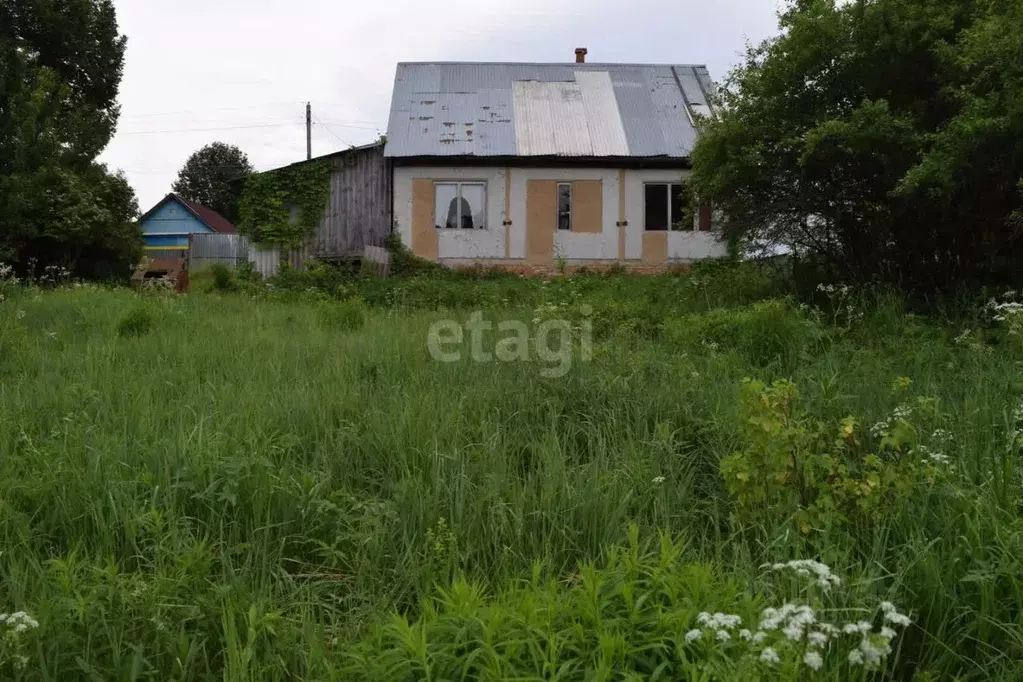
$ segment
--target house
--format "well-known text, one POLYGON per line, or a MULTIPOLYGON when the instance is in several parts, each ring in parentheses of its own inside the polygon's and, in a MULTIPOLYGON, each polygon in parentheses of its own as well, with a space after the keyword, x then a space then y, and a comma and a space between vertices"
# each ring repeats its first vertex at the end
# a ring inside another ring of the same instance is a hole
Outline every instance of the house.
POLYGON ((690 171, 690 153, 697 136, 697 117, 713 115, 709 96, 715 88, 705 66, 585 63, 586 49, 579 48, 574 63, 400 63, 397 69, 384 155, 393 165, 393 218, 396 231, 416 255, 451 266, 482 264, 540 273, 563 263, 569 267, 618 265, 652 272, 673 264, 726 255, 726 247, 711 230, 710 209, 686 209, 685 183, 690 171))
POLYGON ((152 257, 161 260, 187 257, 189 248, 189 236, 194 233, 206 233, 235 234, 235 226, 217 212, 204 206, 186 200, 176 194, 170 193, 143 216, 140 221, 142 227, 146 253, 152 257))

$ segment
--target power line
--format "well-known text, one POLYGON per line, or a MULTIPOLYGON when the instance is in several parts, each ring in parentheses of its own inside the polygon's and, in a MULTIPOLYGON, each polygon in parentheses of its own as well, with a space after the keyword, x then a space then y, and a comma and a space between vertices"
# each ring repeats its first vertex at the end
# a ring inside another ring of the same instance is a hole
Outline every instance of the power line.
POLYGON ((314 120, 322 127, 339 141, 343 144, 348 146, 352 146, 352 144, 339 136, 329 127, 320 120, 317 116, 313 115, 314 120))
MULTIPOLYGON (((273 102, 243 106, 196 110, 185 110, 170 112, 147 112, 135 114, 125 114, 120 116, 120 120, 130 120, 171 116, 212 113, 226 111, 236 111, 249 110, 267 107, 299 106, 303 102, 291 101, 289 102, 273 102)), ((357 120, 347 120, 346 123, 353 124, 374 125, 375 121, 357 120)), ((318 104, 338 107, 349 106, 342 103, 318 102, 318 104)))
POLYGON ((329 121, 330 125, 338 127, 357 129, 368 130, 379 130, 379 125, 355 125, 351 123, 342 122, 334 121, 329 121))
POLYGON ((210 108, 199 110, 186 110, 167 112, 146 112, 135 114, 126 114, 119 117, 122 119, 134 119, 196 114, 200 114, 213 112, 249 110, 267 107, 274 107, 295 106, 299 102, 278 102, 272 103, 256 104, 244 106, 217 108, 210 108))
POLYGON ((169 130, 158 130, 142 131, 120 132, 116 134, 124 136, 137 135, 166 134, 200 132, 211 132, 247 129, 265 128, 297 125, 299 122, 289 122, 285 123, 274 123, 232 126, 213 128, 200 128, 169 130))

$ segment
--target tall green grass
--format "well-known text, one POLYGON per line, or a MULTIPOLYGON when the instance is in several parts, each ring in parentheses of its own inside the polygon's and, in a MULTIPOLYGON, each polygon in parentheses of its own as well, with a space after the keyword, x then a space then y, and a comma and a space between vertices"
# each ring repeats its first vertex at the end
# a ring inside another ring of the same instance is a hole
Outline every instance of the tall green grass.
MULTIPOLYGON (((712 567, 723 584, 748 586, 747 598, 769 593, 761 563, 820 557, 863 595, 896 600, 916 621, 901 640, 899 655, 879 676, 906 679, 1013 679, 1023 658, 1023 539, 1018 452, 1009 446, 1023 384, 1023 350, 1007 337, 997 345, 952 343, 961 329, 906 313, 897 296, 866 296, 840 315, 799 309, 783 281, 751 271, 708 271, 652 278, 582 276, 543 282, 513 277, 452 278, 446 275, 340 284, 326 296, 199 295, 138 297, 120 289, 13 290, 0 305, 0 610, 27 610, 41 625, 0 656, 0 677, 17 679, 228 680, 361 679, 352 656, 395 611, 415 622, 425 601, 464 578, 494 598, 535 574, 571 585, 581 562, 603 563, 612 547, 628 544, 630 523, 651 543, 662 533, 675 540, 681 560, 712 567), (916 394, 934 396, 954 438, 950 482, 892 505, 875 522, 804 536, 783 521, 740 522, 721 478, 718 462, 741 447, 740 382, 746 377, 793 380, 814 417, 836 423, 850 414, 867 427, 894 409, 893 379, 910 376, 916 394), (575 311, 590 304, 596 345, 592 362, 576 362, 564 378, 544 378, 541 363, 440 363, 430 357, 426 338, 431 323, 444 317, 464 321, 477 306, 491 319, 533 319, 538 308, 575 311)), ((713 609, 713 590, 695 608, 713 609)))

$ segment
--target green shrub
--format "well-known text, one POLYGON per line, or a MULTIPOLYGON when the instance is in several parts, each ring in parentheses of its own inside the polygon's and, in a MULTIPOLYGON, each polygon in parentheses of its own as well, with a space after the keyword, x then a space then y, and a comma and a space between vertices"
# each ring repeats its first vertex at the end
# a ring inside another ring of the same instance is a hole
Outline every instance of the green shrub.
POLYGON ((716 309, 708 312, 670 319, 665 322, 665 334, 669 343, 688 348, 695 348, 701 345, 724 349, 733 349, 745 355, 753 365, 763 367, 777 361, 784 367, 791 367, 799 358, 801 352, 809 345, 824 338, 823 329, 784 300, 771 300, 735 309, 716 309))
POLYGON ((399 235, 395 232, 391 232, 384 240, 384 247, 391 253, 391 274, 400 276, 407 275, 416 275, 431 272, 435 272, 443 269, 440 265, 416 256, 403 244, 399 235))
POLYGON ((683 547, 662 533, 657 550, 642 549, 635 526, 631 527, 629 547, 611 549, 604 567, 585 562, 567 581, 541 580, 538 566, 529 582, 512 584, 492 599, 480 585, 459 579, 423 605, 421 618, 413 623, 398 614, 345 653, 349 674, 358 679, 387 681, 431 679, 464 680, 553 679, 570 680, 744 680, 860 679, 890 655, 897 627, 905 627, 910 621, 887 602, 872 606, 817 561, 796 561, 765 567, 764 593, 756 593, 747 582, 712 564, 683 562, 683 547), (857 623, 826 622, 840 612, 834 606, 862 613, 857 623))
POLYGON ((234 270, 230 267, 222 263, 215 263, 210 266, 210 272, 212 272, 214 289, 220 292, 231 292, 239 289, 234 270))
POLYGON ((262 279, 261 275, 256 271, 254 262, 249 261, 242 261, 237 266, 235 270, 235 275, 239 281, 251 284, 256 283, 260 283, 262 279))
MULTIPOLYGON (((747 379, 742 386, 743 448, 721 460, 721 476, 737 505, 740 518, 752 524, 784 525, 791 518, 803 534, 848 526, 858 521, 876 523, 900 503, 909 501, 918 490, 931 490, 935 482, 949 472, 948 431, 938 428, 940 417, 934 399, 923 397, 901 403, 892 413, 865 432, 851 415, 834 424, 811 417, 799 404, 799 390, 792 382, 781 380, 768 387, 763 382, 747 379)), ((897 380, 895 391, 908 391, 909 379, 897 380)))
POLYGON ((349 285, 356 280, 358 274, 351 265, 335 265, 314 260, 310 260, 305 262, 302 268, 295 268, 286 262, 282 264, 276 276, 269 281, 277 290, 291 291, 314 291, 337 296, 337 292, 344 292, 349 285))
POLYGON ((361 298, 354 298, 345 301, 337 302, 322 302, 317 309, 317 318, 322 329, 352 331, 362 328, 365 323, 367 310, 365 304, 361 298))
POLYGON ((153 315, 148 308, 140 305, 132 308, 125 312, 118 321, 117 328, 118 336, 123 338, 132 337, 139 337, 148 334, 152 329, 154 325, 153 315))

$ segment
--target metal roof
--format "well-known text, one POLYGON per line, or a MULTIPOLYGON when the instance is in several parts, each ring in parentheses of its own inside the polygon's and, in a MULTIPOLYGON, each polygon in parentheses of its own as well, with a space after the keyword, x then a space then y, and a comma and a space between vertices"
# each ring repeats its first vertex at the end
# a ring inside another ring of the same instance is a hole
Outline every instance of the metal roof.
POLYGON ((697 136, 693 115, 710 115, 708 97, 715 87, 705 66, 696 65, 473 63, 399 63, 397 69, 385 149, 386 157, 504 156, 623 157, 688 158, 697 136))

